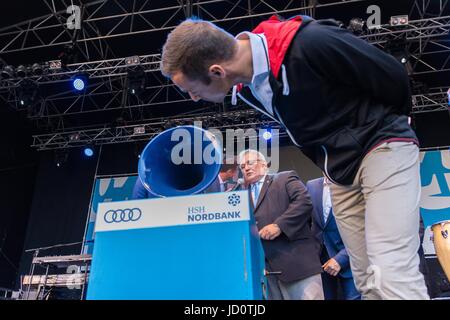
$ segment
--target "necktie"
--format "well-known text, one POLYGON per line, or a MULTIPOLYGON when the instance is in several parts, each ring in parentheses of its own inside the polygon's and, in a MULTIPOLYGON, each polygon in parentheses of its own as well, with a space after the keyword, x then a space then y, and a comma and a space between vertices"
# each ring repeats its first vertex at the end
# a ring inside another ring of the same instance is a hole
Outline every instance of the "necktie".
POLYGON ((257 182, 253 184, 253 189, 254 201, 255 206, 258 200, 259 194, 259 186, 260 182, 257 182))

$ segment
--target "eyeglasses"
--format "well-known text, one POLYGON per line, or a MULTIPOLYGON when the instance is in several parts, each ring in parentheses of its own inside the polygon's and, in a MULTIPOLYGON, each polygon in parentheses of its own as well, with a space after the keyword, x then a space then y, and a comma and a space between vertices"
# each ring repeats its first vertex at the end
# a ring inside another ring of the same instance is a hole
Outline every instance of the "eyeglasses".
POLYGON ((257 162, 261 162, 260 161, 259 159, 255 160, 249 160, 246 162, 239 165, 241 166, 239 166, 241 170, 244 170, 246 166, 253 167, 257 162))

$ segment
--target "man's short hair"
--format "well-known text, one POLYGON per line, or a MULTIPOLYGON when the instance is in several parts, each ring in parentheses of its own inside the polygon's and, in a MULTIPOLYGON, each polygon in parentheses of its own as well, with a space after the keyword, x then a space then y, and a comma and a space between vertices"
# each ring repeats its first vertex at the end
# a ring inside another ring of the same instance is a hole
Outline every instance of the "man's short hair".
POLYGON ((211 81, 208 72, 209 67, 213 64, 219 63, 230 60, 234 55, 237 49, 237 43, 234 37, 222 29, 209 22, 198 19, 187 19, 170 32, 164 45, 162 51, 161 66, 161 72, 167 77, 171 77, 177 72, 181 72, 191 80, 199 80, 208 85, 211 81))
POLYGON ((238 169, 238 165, 236 157, 228 157, 223 160, 223 164, 221 166, 220 172, 225 172, 229 170, 233 170, 233 171, 238 169))
POLYGON ((262 160, 263 162, 267 163, 267 161, 264 155, 260 152, 254 149, 246 149, 239 153, 238 159, 238 163, 241 164, 243 159, 246 154, 251 153, 256 154, 258 160, 262 160))

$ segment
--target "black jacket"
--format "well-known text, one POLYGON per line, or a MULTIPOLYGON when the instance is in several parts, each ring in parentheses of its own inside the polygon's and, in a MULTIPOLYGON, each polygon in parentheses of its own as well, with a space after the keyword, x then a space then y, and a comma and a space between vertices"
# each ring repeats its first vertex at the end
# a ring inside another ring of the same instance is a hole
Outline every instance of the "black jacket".
MULTIPOLYGON (((405 68, 396 59, 337 25, 333 20, 316 21, 304 16, 304 21, 295 35, 283 60, 290 89, 289 95, 283 95, 283 82, 271 73, 269 79, 273 94, 274 119, 284 125, 294 141, 311 160, 335 183, 346 185, 352 184, 363 157, 380 142, 391 139, 417 142, 417 137, 409 125, 407 118, 411 104, 411 96, 408 77, 405 68)), ((239 94, 258 109, 265 109, 252 95, 248 87, 244 87, 239 94)))

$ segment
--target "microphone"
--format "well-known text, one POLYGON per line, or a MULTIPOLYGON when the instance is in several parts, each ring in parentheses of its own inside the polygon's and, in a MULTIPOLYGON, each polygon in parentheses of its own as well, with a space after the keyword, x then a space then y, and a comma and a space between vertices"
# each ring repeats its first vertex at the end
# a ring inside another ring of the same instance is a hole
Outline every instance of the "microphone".
POLYGON ((234 191, 239 187, 244 184, 244 180, 243 178, 239 178, 237 181, 236 185, 230 190, 231 191, 229 192, 234 191))

